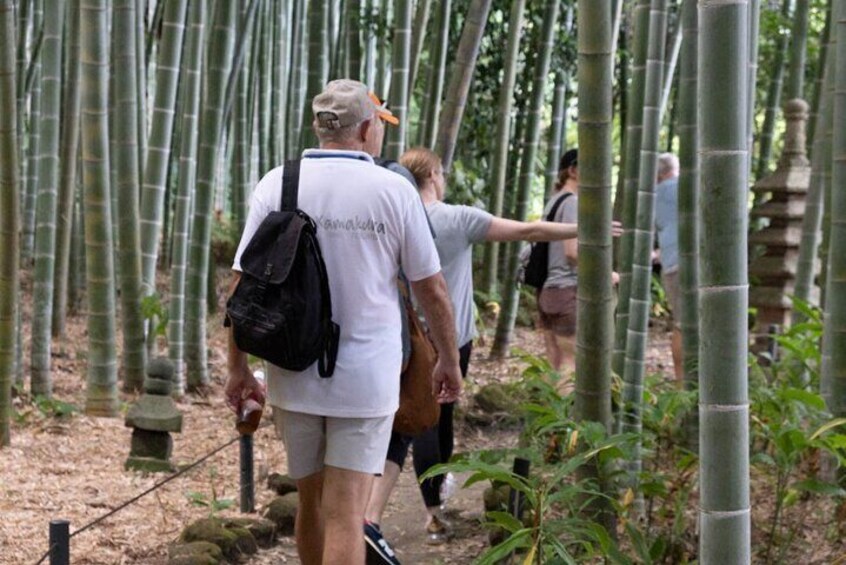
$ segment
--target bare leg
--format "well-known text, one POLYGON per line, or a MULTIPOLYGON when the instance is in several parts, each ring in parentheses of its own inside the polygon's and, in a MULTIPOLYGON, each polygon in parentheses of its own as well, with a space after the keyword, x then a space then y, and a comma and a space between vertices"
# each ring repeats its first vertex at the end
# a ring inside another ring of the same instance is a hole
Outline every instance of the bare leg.
POLYGON ((574 378, 575 366, 576 340, 575 336, 555 336, 556 343, 561 356, 561 361, 559 369, 562 379, 558 387, 559 394, 565 395, 570 394, 574 389, 575 376, 574 378))
POLYGON ((680 329, 674 327, 671 336, 671 346, 673 361, 675 379, 679 388, 683 388, 684 378, 684 372, 682 352, 682 337, 680 329))
POLYGON ((299 503, 295 527, 295 534, 299 556, 303 565, 320 565, 323 561, 323 522, 321 514, 322 489, 324 477, 323 472, 319 472, 297 481, 299 499, 299 503))
POLYGON ((548 330, 544 330, 544 340, 547 358, 550 364, 556 371, 560 370, 563 359, 563 355, 559 346, 558 340, 553 332, 548 330))
POLYGON ((322 508, 325 530, 322 565, 365 565, 365 544, 362 530, 365 513, 373 482, 373 475, 329 466, 325 466, 324 473, 322 508))
POLYGON ((400 474, 401 470, 399 466, 392 461, 386 461, 383 476, 374 478, 372 488, 366 510, 365 518, 371 523, 381 524, 383 514, 400 474))

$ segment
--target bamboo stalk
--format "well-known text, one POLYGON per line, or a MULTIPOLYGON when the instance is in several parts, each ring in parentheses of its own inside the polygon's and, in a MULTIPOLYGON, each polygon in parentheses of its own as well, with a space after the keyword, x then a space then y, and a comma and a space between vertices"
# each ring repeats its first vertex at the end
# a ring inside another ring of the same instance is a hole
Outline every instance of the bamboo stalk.
POLYGON ((57 0, 54 10, 49 10, 44 21, 42 56, 42 84, 41 107, 39 113, 39 145, 35 225, 31 347, 31 389, 34 395, 52 397, 51 358, 52 335, 51 331, 56 238, 57 192, 56 188, 59 172, 59 155, 61 84, 62 31, 64 20, 64 6, 62 0, 57 0))
POLYGON ((175 365, 175 394, 181 395, 186 389, 185 336, 185 294, 189 241, 191 230, 191 212, 196 174, 196 163, 202 63, 202 50, 205 21, 205 2, 192 2, 185 46, 185 54, 182 60, 182 93, 181 134, 177 191, 175 197, 175 207, 173 223, 173 255, 170 285, 170 295, 168 325, 168 355, 175 365))
POLYGON ((11 445, 12 385, 17 373, 16 349, 20 339, 17 329, 19 282, 19 233, 20 219, 19 194, 20 190, 17 111, 7 111, 14 107, 18 92, 17 85, 15 47, 15 13, 13 0, 0 0, 0 105, 8 110, 0 113, 0 220, 0 235, 4 244, 0 249, 0 447, 11 445))
MULTIPOLYGON (((511 5, 508 36, 506 46, 505 64, 502 82, 499 93, 498 107, 494 149, 492 158, 490 186, 491 194, 488 210, 495 216, 502 216, 508 161, 509 149, 511 141, 511 126, 513 109, 514 89, 518 66, 520 42, 522 34, 525 6, 525 0, 514 0, 511 5)), ((494 241, 485 246, 483 259, 482 288, 490 297, 498 287, 498 269, 500 245, 494 241)))
POLYGON ((632 263, 637 206, 637 190, 640 166, 640 151, 643 127, 643 113, 637 109, 643 108, 649 28, 649 0, 640 0, 634 9, 634 39, 632 63, 632 84, 629 96, 629 107, 633 109, 627 113, 627 123, 625 139, 625 176, 622 195, 623 203, 622 221, 624 230, 620 240, 618 265, 619 279, 618 304, 615 323, 615 342, 612 360, 612 371, 622 379, 624 373, 627 332, 629 321, 629 298, 631 293, 632 275, 632 263))
POLYGON ((82 0, 80 18, 81 92, 81 137, 86 259, 86 274, 88 294, 88 339, 89 343, 86 400, 85 410, 89 415, 114 417, 118 414, 115 314, 114 265, 109 175, 108 112, 108 8, 106 0, 82 0))
POLYGON ((756 38, 750 36, 750 7, 748 1, 699 0, 699 54, 701 58, 698 73, 700 137, 700 273, 699 300, 700 322, 700 528, 699 559, 703 565, 751 563, 751 530, 749 488, 748 332, 747 325, 748 295, 747 260, 749 146, 747 113, 750 109, 749 48, 756 38))
POLYGON ((471 0, 467 13, 456 53, 455 60, 439 122, 434 152, 441 156, 444 171, 450 173, 457 139, 477 59, 480 46, 492 0, 471 0))
MULTIPOLYGON (((683 43, 680 64, 679 87, 679 152, 680 170, 678 188, 678 207, 679 281, 681 297, 680 323, 682 338, 682 356, 684 371, 684 383, 686 390, 699 390, 699 313, 697 306, 697 297, 699 282, 698 254, 699 244, 698 220, 699 216, 698 196, 700 191, 699 168, 698 71, 699 62, 698 43, 699 28, 696 0, 683 0, 682 13, 683 43)), ((685 423, 685 433, 691 448, 698 451, 698 419, 695 413, 685 423)))
MULTIPOLYGON (((650 0, 649 44, 646 62, 646 72, 643 105, 643 123, 637 196, 637 212, 633 245, 631 287, 623 380, 623 401, 622 428, 624 432, 640 434, 642 427, 641 417, 643 398, 643 386, 651 291, 651 255, 654 240, 655 190, 658 147, 660 100, 665 53, 666 19, 667 0, 650 0)), ((627 462, 631 483, 637 485, 637 476, 641 469, 640 444, 638 440, 634 458, 627 462)))
MULTIPOLYGON (((827 399, 829 408, 835 417, 846 417, 846 193, 841 189, 846 183, 846 128, 839 126, 833 128, 832 147, 832 167, 831 186, 839 189, 831 189, 830 212, 831 219, 829 243, 823 340, 822 374, 824 380, 830 384, 830 394, 827 399)), ((836 24, 832 30, 836 36, 836 49, 834 71, 833 124, 846 124, 846 2, 835 2, 833 20, 836 24)))

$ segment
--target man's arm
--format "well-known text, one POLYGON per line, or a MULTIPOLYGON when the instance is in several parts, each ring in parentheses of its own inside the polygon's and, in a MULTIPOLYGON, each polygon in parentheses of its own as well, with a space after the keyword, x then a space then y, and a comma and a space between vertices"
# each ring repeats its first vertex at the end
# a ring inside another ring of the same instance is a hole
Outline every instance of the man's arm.
POLYGON ((439 402, 454 402, 458 397, 462 384, 452 307, 443 275, 440 272, 418 281, 411 282, 411 287, 427 321, 431 338, 438 353, 438 360, 433 373, 433 382, 439 402))
MULTIPOLYGON (((252 391, 260 403, 264 405, 265 395, 264 388, 255 378, 249 368, 247 354, 240 350, 236 344, 233 333, 235 329, 230 326, 228 330, 228 340, 227 359, 228 377, 225 387, 225 396, 227 405, 237 413, 245 390, 252 391)), ((237 286, 241 276, 240 272, 233 270, 233 276, 228 295, 231 296, 237 286)))

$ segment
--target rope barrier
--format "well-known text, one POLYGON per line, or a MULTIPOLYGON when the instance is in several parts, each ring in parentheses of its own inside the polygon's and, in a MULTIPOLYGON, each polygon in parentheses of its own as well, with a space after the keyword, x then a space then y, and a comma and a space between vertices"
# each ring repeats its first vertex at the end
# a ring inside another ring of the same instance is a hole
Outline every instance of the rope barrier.
MULTIPOLYGON (((239 440, 241 436, 239 435, 211 451, 196 461, 178 471, 132 498, 126 501, 102 516, 96 519, 71 533, 69 537, 72 538, 97 525, 121 510, 134 503, 140 499, 193 469, 203 463, 211 457, 239 440)), ((50 556, 51 552, 55 549, 55 545, 51 545, 45 554, 37 561, 35 565, 40 565, 50 556)), ((268 421, 258 427, 263 428, 271 424, 268 421)))

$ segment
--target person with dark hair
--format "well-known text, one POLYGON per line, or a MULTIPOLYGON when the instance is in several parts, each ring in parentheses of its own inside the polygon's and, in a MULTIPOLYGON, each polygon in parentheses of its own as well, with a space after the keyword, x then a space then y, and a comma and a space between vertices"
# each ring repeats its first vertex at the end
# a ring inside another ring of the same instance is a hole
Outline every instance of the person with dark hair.
MULTIPOLYGON (((574 369, 575 357, 576 306, 578 246, 576 239, 549 243, 548 271, 547 278, 542 289, 538 293, 539 326, 544 335, 544 342, 548 360, 554 369, 559 370, 563 367, 570 372, 574 369)), ((560 200, 553 222, 572 223, 577 222, 579 177, 578 168, 578 149, 570 149, 562 155, 559 162, 558 175, 554 193, 545 206, 543 213, 545 218, 560 200)))

